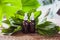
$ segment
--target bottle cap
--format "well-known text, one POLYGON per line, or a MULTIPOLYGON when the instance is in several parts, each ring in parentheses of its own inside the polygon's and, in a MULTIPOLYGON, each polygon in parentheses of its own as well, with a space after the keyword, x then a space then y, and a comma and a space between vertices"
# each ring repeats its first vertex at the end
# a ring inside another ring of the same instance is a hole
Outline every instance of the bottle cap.
POLYGON ((30 20, 34 20, 34 14, 33 11, 30 17, 30 20))
POLYGON ((26 14, 25 12, 24 20, 28 20, 27 12, 26 14))

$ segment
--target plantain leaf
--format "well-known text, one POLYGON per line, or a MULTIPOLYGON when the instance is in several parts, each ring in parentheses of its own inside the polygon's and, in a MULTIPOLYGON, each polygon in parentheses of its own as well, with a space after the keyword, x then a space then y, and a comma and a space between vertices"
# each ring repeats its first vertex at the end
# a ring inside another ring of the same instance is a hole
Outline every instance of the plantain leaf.
POLYGON ((14 32, 16 32, 23 29, 21 28, 23 27, 19 26, 15 29, 14 28, 14 32))
POLYGON ((13 17, 16 11, 21 9, 21 0, 0 0, 0 21, 2 21, 2 17, 3 18, 5 15, 8 20, 12 15, 13 17), (2 16, 3 14, 4 16, 2 16))
POLYGON ((38 18, 41 14, 41 11, 36 11, 34 14, 34 18, 37 26, 38 23, 38 18))
POLYGON ((2 33, 8 34, 13 32, 15 28, 16 27, 11 27, 8 29, 2 29, 2 33))
POLYGON ((37 26, 36 28, 38 33, 43 35, 52 36, 58 33, 59 29, 58 31, 58 25, 57 27, 54 23, 47 21, 45 22, 44 23, 37 26))
POLYGON ((22 6, 23 11, 27 12, 33 9, 34 8, 38 8, 40 5, 37 0, 21 0, 22 6))
POLYGON ((2 11, 1 5, 0 8, 0 25, 2 21, 3 16, 2 11))

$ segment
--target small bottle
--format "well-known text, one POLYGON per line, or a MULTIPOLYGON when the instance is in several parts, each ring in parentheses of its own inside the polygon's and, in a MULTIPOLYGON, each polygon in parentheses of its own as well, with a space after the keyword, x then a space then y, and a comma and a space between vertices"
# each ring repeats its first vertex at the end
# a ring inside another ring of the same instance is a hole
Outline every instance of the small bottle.
POLYGON ((35 25, 34 14, 32 13, 30 17, 30 21, 31 19, 30 24, 30 25, 29 29, 30 33, 35 33, 35 25))
POLYGON ((27 13, 25 13, 23 24, 23 25, 22 29, 23 33, 28 33, 28 25, 29 27, 28 18, 27 13))

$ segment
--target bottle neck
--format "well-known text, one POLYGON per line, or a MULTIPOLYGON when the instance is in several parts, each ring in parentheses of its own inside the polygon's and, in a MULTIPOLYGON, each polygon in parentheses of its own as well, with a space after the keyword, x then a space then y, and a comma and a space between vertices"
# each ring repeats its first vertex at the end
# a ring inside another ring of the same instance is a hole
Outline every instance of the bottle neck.
POLYGON ((31 20, 31 22, 35 22, 35 20, 31 20))

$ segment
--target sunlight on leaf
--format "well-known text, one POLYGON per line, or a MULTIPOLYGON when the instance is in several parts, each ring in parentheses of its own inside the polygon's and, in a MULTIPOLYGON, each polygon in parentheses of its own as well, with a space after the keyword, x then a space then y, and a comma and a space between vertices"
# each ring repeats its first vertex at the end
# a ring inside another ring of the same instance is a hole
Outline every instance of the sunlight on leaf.
POLYGON ((2 13, 0 13, 0 20, 3 16, 2 15, 4 14, 8 20, 12 15, 13 17, 16 12, 17 11, 22 9, 21 6, 22 8, 21 4, 21 0, 1 0, 0 3, 1 1, 0 5, 0 9, 1 7, 0 12, 2 11, 2 13), (1 11, 1 9, 2 9, 2 10, 1 11))

